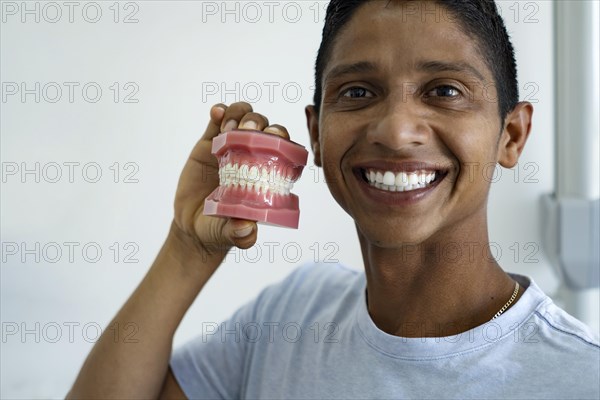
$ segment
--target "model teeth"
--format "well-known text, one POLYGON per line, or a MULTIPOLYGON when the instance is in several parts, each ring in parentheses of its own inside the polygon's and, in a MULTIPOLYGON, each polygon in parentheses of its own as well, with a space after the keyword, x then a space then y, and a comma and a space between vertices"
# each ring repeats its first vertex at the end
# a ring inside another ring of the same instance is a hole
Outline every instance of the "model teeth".
POLYGON ((268 191, 272 193, 284 195, 289 195, 293 186, 294 180, 290 177, 282 175, 274 168, 260 168, 255 165, 251 166, 247 164, 235 164, 229 163, 219 169, 219 180, 221 186, 232 187, 239 187, 243 189, 252 190, 261 193, 265 193, 268 191))
POLYGON ((431 184, 435 179, 436 175, 436 171, 425 171, 403 172, 395 173, 391 171, 379 171, 369 169, 364 172, 365 177, 371 186, 373 186, 379 189, 394 192, 398 192, 415 190, 423 188, 431 184))

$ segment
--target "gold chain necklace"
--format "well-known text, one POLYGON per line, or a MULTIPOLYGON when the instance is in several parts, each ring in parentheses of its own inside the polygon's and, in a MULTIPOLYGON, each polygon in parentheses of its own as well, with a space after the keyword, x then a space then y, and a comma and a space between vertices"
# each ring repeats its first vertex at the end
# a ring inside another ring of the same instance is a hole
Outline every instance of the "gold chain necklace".
POLYGON ((513 294, 507 303, 498 311, 492 319, 493 320, 500 316, 512 303, 515 299, 519 291, 519 284, 517 281, 515 287, 513 294))

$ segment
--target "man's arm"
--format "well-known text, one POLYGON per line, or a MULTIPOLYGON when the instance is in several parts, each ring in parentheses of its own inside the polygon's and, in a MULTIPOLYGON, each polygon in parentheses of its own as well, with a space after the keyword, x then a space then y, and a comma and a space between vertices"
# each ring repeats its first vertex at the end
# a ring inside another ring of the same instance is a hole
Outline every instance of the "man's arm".
POLYGON ((202 288, 220 264, 219 257, 201 257, 196 253, 190 252, 186 243, 172 228, 167 239, 156 260, 143 280, 110 324, 118 328, 118 332, 109 331, 103 334, 95 345, 84 364, 74 385, 66 398, 157 398, 162 390, 165 395, 179 395, 183 393, 175 380, 167 374, 174 333, 185 313, 202 288), (131 336, 132 326, 136 334, 131 336))
POLYGON ((241 102, 228 107, 222 104, 214 105, 210 112, 210 121, 204 134, 192 151, 180 176, 174 206, 174 219, 166 240, 154 263, 140 284, 110 324, 115 330, 105 331, 90 352, 67 398, 156 398, 160 395, 178 397, 183 393, 169 371, 169 363, 174 333, 186 312, 203 287, 222 262, 228 250, 233 246, 243 249, 251 247, 257 240, 256 222, 203 215, 204 199, 219 185, 217 160, 211 153, 212 139, 221 132, 238 128, 252 128, 289 138, 287 130, 280 126, 268 126, 268 119, 262 115, 254 112, 250 104, 241 102))
POLYGON ((176 380, 170 367, 169 367, 165 381, 159 397, 160 400, 185 399, 187 399, 187 397, 176 380))

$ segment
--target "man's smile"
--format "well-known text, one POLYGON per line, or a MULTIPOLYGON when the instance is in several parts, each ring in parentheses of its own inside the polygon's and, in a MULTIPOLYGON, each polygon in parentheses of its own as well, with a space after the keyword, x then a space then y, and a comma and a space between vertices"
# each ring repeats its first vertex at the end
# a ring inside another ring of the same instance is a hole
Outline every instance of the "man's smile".
POLYGON ((405 205, 421 200, 428 194, 447 176, 449 169, 433 163, 415 162, 406 162, 372 161, 374 162, 362 163, 352 168, 353 174, 357 179, 362 190, 368 196, 378 201, 388 204, 405 205))

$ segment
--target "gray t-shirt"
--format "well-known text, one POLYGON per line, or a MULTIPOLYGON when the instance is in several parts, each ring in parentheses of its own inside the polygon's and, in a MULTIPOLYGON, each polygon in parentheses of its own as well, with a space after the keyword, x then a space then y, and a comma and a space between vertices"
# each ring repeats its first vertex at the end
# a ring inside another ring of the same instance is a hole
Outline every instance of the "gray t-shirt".
POLYGON ((367 311, 365 274, 336 264, 312 264, 299 267, 280 283, 269 286, 254 300, 241 308, 228 320, 220 324, 205 324, 201 335, 173 353, 171 366, 177 380, 189 398, 314 399, 600 399, 600 344, 589 328, 555 305, 528 276, 510 274, 526 289, 520 300, 495 320, 454 336, 407 338, 386 334, 374 324, 367 311))

